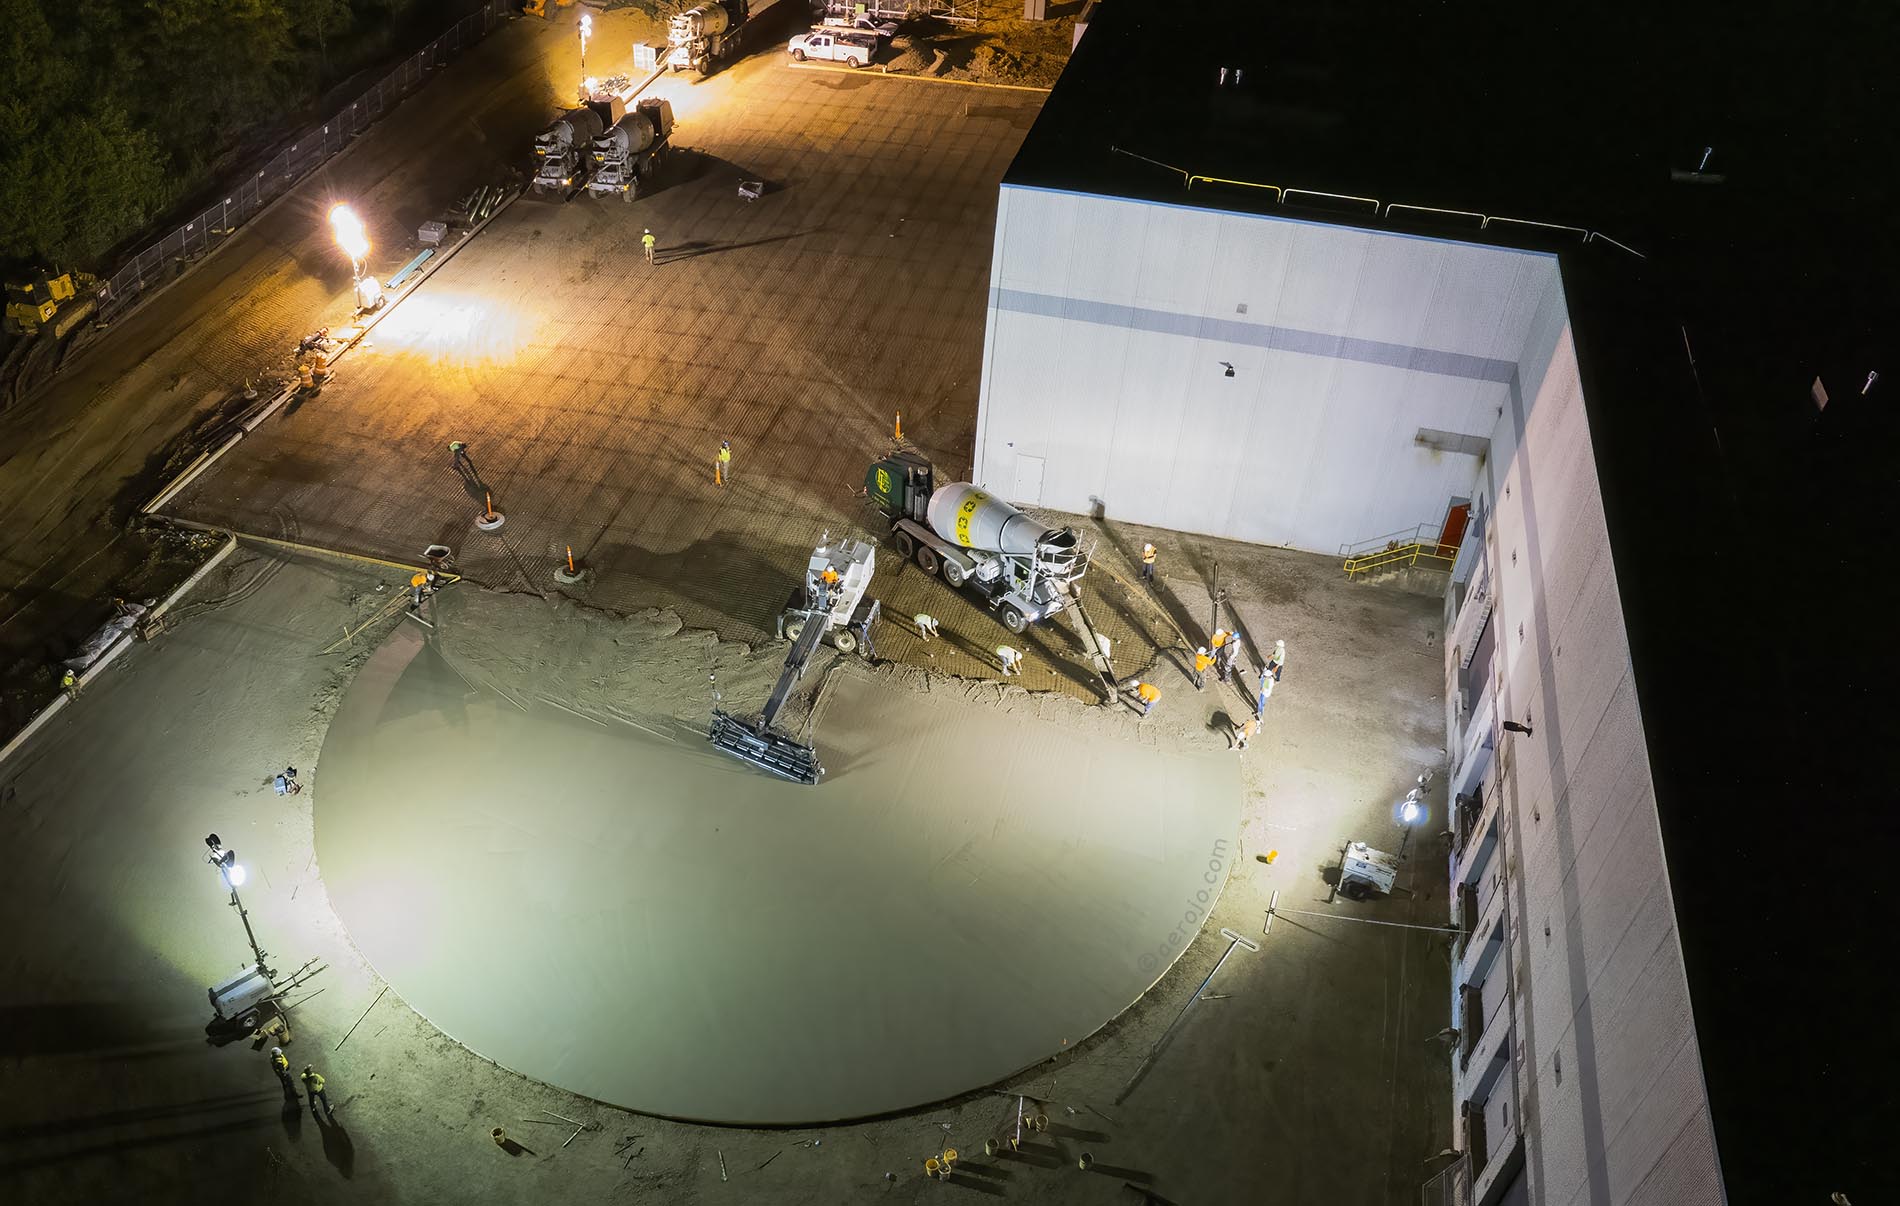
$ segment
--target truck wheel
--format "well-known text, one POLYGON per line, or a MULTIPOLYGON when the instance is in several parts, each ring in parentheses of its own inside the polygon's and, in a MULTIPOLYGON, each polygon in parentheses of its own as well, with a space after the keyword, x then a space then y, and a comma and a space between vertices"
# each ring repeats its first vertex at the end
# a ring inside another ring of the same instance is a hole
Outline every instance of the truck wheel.
POLYGON ((698 75, 703 78, 709 76, 712 72, 714 64, 712 59, 709 57, 700 61, 696 66, 698 75))
POLYGON ((854 70, 864 65, 862 60, 855 58, 848 58, 845 60, 848 67, 854 70))
POLYGON ((916 549, 915 559, 918 565, 927 574, 936 575, 939 571, 939 559, 933 550, 927 547, 921 546, 916 549))
POLYGON ((784 627, 784 633, 787 639, 796 641, 802 633, 806 620, 801 617, 785 622, 784 627))
POLYGON ((847 629, 839 629, 833 635, 833 643, 840 652, 848 654, 854 652, 858 646, 857 637, 847 629))
POLYGON ((1012 605, 1005 605, 1001 608, 1000 617, 1005 628, 1013 634, 1022 634, 1028 626, 1028 622, 1022 613, 1012 605))
POLYGON ((907 533, 899 531, 894 538, 894 544, 901 557, 905 560, 911 559, 915 552, 917 547, 915 540, 907 533))
POLYGON ((952 559, 946 558, 942 560, 942 575, 947 584, 953 587, 961 587, 967 579, 968 575, 962 566, 952 559))
POLYGON ((794 60, 800 62, 806 61, 807 57, 805 51, 801 48, 794 48, 791 53, 794 60))

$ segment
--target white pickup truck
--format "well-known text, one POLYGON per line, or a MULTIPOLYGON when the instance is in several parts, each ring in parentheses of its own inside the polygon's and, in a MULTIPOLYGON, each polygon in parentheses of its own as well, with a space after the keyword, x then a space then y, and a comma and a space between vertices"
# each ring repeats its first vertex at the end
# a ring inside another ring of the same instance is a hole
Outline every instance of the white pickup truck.
POLYGON ((881 40, 875 33, 837 28, 815 28, 808 33, 797 35, 790 40, 788 48, 792 59, 802 62, 808 59, 837 61, 853 68, 868 66, 881 40))

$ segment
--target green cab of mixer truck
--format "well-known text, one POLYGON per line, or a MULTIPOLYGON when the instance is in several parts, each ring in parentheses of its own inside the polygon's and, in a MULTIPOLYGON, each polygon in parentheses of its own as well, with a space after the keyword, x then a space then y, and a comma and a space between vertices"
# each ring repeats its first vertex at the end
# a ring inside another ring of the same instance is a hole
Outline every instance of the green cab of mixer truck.
POLYGON ((890 524, 894 548, 929 574, 940 577, 953 588, 967 588, 980 596, 1008 630, 1015 634, 1073 604, 1072 586, 1086 573, 1087 559, 1072 528, 1054 528, 969 482, 954 482, 938 486, 929 460, 913 452, 899 452, 872 464, 866 474, 866 496, 890 524))

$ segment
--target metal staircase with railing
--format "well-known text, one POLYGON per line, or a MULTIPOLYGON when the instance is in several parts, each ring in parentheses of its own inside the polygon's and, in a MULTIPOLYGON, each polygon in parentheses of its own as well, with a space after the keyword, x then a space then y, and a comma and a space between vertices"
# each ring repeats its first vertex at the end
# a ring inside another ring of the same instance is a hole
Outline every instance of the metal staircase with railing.
POLYGON ((1348 579, 1377 570, 1418 567, 1449 572, 1457 559, 1460 544, 1443 542, 1444 527, 1437 523, 1421 523, 1415 527, 1341 547, 1340 554, 1348 579))

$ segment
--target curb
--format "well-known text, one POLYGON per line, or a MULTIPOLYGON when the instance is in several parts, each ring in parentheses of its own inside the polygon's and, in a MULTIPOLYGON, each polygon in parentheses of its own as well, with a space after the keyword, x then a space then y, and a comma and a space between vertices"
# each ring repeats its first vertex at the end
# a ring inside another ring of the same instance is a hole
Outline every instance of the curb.
MULTIPOLYGON (((227 533, 225 543, 148 614, 153 619, 160 617, 198 584, 213 569, 227 559, 237 546, 237 539, 227 533)), ((49 720, 73 700, 62 692, 0 749, 0 764, 16 752, 49 720)), ((76 675, 76 684, 82 688, 122 654, 124 650, 139 639, 135 632, 127 631, 82 675, 76 675)))

